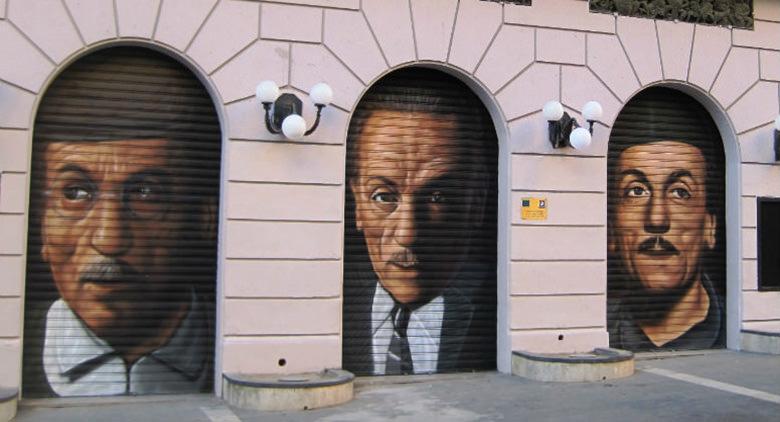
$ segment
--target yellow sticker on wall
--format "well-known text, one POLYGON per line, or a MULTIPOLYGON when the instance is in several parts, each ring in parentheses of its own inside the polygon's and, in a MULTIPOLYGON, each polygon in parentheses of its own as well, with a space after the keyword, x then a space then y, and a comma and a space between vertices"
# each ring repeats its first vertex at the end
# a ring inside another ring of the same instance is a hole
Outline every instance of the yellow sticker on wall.
POLYGON ((543 220, 547 220, 548 212, 548 204, 546 198, 522 198, 521 213, 521 220, 534 220, 538 221, 543 220))

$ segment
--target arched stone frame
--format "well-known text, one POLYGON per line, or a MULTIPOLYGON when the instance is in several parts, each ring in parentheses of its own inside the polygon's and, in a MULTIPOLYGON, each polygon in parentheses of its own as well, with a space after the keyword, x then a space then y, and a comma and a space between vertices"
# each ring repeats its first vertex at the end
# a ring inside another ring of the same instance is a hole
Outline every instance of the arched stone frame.
POLYGON ((734 126, 729 115, 714 98, 697 87, 683 84, 674 83, 662 85, 677 89, 691 96, 703 105, 713 119, 720 133, 725 157, 726 207, 726 236, 727 240, 726 249, 726 287, 727 291, 726 304, 726 344, 728 348, 738 350, 741 346, 740 332, 742 323, 742 240, 741 173, 740 168, 742 161, 739 143, 734 126))
POLYGON ((632 94, 623 104, 627 104, 636 95, 651 87, 665 87, 674 89, 690 96, 704 107, 710 115, 715 123, 719 132, 725 157, 725 175, 724 179, 726 191, 724 198, 725 205, 726 271, 726 347, 730 349, 740 349, 740 331, 742 322, 741 277, 742 272, 741 241, 741 223, 742 219, 740 171, 741 162, 739 145, 732 121, 726 111, 708 92, 693 84, 674 81, 667 81, 648 84, 632 94))
MULTIPOLYGON (((505 118, 495 99, 483 83, 461 69, 448 63, 420 60, 385 69, 382 73, 375 76, 360 94, 352 107, 347 122, 351 121, 355 109, 365 94, 372 85, 385 76, 397 70, 406 68, 421 67, 429 68, 441 71, 454 77, 464 83, 482 102, 489 113, 495 129, 498 142, 498 165, 497 174, 498 180, 497 187, 498 191, 497 212, 497 246, 496 280, 497 308, 496 312, 497 324, 496 330, 497 352, 496 361, 499 372, 511 372, 511 350, 509 334, 509 271, 509 249, 510 237, 508 233, 503 227, 509 227, 511 223, 509 214, 510 202, 509 194, 510 188, 509 155, 506 145, 509 136, 505 118)), ((345 147, 348 127, 344 128, 345 147)), ((346 146, 343 150, 346 156, 346 146)), ((347 212, 344 207, 341 212, 347 212)))
POLYGON ((498 371, 506 373, 511 372, 511 355, 512 351, 510 335, 510 267, 509 269, 511 236, 508 230, 503 229, 511 226, 511 155, 508 148, 509 132, 505 117, 495 98, 481 82, 467 76, 459 70, 450 73, 462 80, 480 98, 490 114, 495 126, 498 143, 498 196, 497 247, 497 350, 496 362, 498 371))
MULTIPOLYGON (((222 175, 225 171, 225 147, 227 128, 219 95, 212 81, 204 76, 206 74, 199 66, 183 53, 165 45, 138 40, 110 40, 97 43, 84 48, 67 57, 48 76, 44 82, 32 106, 28 134, 28 153, 29 159, 27 165, 26 204, 29 208, 29 199, 31 181, 30 176, 32 167, 33 129, 39 106, 48 89, 61 73, 79 59, 102 49, 120 46, 131 46, 145 48, 159 52, 184 65, 201 83, 211 99, 219 121, 221 133, 220 142, 220 200, 217 221, 218 238, 217 255, 217 265, 215 293, 215 304, 214 355, 214 390, 218 393, 222 383, 216 381, 221 379, 221 346, 220 341, 222 326, 219 322, 222 320, 223 304, 222 262, 224 253, 223 242, 224 200, 225 179, 222 175)), ((22 349, 24 342, 24 332, 20 337, 19 367, 21 372, 22 349)), ((24 298, 22 298, 21 309, 20 326, 24 327, 24 298)), ((30 209, 26 208, 24 226, 27 227, 30 209)), ((27 231, 22 241, 27 244, 27 231)), ((25 291, 24 281, 21 287, 21 292, 25 291)), ((22 274, 27 274, 25 269, 22 274)))

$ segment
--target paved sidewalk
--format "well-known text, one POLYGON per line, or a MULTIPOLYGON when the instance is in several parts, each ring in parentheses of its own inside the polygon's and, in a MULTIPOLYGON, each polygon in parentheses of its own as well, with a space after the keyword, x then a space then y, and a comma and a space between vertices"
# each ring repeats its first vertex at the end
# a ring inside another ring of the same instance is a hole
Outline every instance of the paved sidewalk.
POLYGON ((514 421, 657 421, 780 421, 780 356, 720 351, 686 355, 643 356, 637 362, 637 373, 631 377, 607 382, 562 384, 536 382, 497 373, 488 373, 403 377, 359 378, 356 387, 356 397, 352 402, 333 408, 295 412, 259 412, 233 408, 211 395, 166 396, 147 398, 63 399, 23 402, 16 421, 201 421, 205 422, 294 421, 514 421))

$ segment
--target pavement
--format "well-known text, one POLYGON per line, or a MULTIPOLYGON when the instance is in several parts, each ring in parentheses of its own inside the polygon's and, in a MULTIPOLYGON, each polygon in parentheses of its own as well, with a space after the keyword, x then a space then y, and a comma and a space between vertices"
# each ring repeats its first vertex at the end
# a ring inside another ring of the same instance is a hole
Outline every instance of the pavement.
POLYGON ((16 421, 79 421, 179 421, 210 422, 289 421, 517 421, 658 421, 780 421, 780 356, 719 350, 690 353, 639 355, 636 362, 637 373, 629 378, 591 383, 549 383, 533 381, 495 372, 443 375, 357 378, 354 401, 340 406, 315 410, 288 412, 263 412, 234 408, 212 395, 197 395, 29 400, 21 402, 16 421))

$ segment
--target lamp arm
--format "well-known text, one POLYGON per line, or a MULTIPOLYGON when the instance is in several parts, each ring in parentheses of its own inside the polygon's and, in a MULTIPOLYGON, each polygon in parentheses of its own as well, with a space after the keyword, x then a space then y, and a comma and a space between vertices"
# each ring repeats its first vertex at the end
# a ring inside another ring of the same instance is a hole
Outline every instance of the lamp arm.
POLYGON ((304 136, 307 136, 314 132, 317 128, 319 124, 322 110, 325 106, 324 104, 315 104, 315 105, 317 109, 315 120, 311 128, 307 130, 304 134, 304 136))
POLYGON ((558 121, 549 121, 549 139, 554 149, 561 148, 569 145, 568 139, 573 129, 579 127, 579 125, 575 119, 570 116, 566 111, 558 121))
POLYGON ((571 134, 573 130, 580 127, 580 126, 576 119, 572 117, 567 113, 565 113, 561 120, 562 129, 560 133, 559 145, 562 147, 571 146, 569 139, 571 134))
POLYGON ((774 132, 774 143, 775 161, 780 161, 780 130, 775 129, 774 132))
POLYGON ((270 110, 273 103, 269 102, 263 102, 263 107, 265 111, 265 124, 268 131, 273 134, 277 134, 281 133, 281 128, 276 128, 272 121, 271 114, 270 110))
POLYGON ((548 138, 553 148, 557 148, 561 147, 560 142, 561 138, 561 124, 559 120, 554 121, 548 121, 548 138))
POLYGON ((565 126, 564 131, 568 134, 569 134, 575 129, 580 127, 580 125, 575 118, 572 117, 567 115, 568 119, 568 120, 565 124, 565 126))

